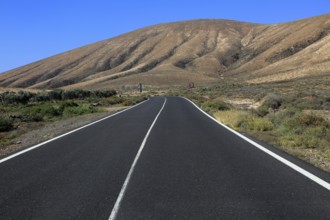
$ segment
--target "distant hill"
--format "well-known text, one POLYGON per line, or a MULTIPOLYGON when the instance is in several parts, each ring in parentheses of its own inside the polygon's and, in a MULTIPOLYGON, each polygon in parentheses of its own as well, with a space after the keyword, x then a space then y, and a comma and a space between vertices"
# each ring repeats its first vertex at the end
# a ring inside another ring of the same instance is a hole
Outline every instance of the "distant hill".
POLYGON ((117 37, 92 44, 51 57, 4 73, 0 75, 0 87, 37 88, 42 89, 53 88, 96 88, 117 87, 140 83, 157 86, 164 85, 177 85, 186 84, 191 81, 198 83, 207 83, 228 78, 234 78, 254 83, 288 80, 305 77, 326 75, 330 73, 330 13, 322 16, 286 23, 270 25, 264 25, 224 20, 195 20, 156 25, 137 30, 117 37))

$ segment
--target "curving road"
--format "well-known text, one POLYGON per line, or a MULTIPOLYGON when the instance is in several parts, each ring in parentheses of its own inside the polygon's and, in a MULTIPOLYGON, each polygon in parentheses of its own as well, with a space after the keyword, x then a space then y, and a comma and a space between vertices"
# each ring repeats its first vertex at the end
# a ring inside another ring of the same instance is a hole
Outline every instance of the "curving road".
POLYGON ((330 219, 330 192, 328 186, 330 175, 264 144, 265 149, 273 152, 304 171, 299 172, 251 144, 209 118, 187 100, 177 97, 156 97, 121 113, 52 141, 34 149, 11 158, 0 160, 0 219, 127 219, 330 219), (306 172, 322 180, 323 184, 301 173, 306 172))

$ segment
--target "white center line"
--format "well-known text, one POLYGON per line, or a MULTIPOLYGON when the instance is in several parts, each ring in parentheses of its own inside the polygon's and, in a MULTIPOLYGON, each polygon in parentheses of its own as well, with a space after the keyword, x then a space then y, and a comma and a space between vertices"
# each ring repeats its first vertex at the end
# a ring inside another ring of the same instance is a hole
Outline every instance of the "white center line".
POLYGON ((148 131, 144 139, 134 160, 129 172, 123 185, 120 192, 115 204, 110 215, 109 220, 113 220, 115 219, 117 215, 122 201, 126 191, 128 185, 135 168, 136 165, 144 147, 148 138, 150 134, 152 129, 165 106, 167 100, 166 97, 162 107, 155 118, 148 131))

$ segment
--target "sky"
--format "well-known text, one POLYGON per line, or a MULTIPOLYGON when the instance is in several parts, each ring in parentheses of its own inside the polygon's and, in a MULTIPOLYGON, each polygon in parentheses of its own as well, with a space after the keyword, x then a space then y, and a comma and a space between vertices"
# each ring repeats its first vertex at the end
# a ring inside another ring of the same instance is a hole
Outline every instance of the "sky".
POLYGON ((155 24, 194 19, 226 19, 266 24, 281 23, 305 18, 330 13, 330 0, 252 0, 236 1, 206 0, 201 1, 193 0, 116 0, 0 0, 0 73, 42 59, 73 49, 92 43, 114 37, 137 29, 155 24))

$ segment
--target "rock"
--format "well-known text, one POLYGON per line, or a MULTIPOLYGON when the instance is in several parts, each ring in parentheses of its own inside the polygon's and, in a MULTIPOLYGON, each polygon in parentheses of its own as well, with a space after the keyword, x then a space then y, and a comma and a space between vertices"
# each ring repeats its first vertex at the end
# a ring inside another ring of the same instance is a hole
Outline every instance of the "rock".
POLYGON ((91 105, 94 107, 102 105, 99 103, 92 103, 91 105))

